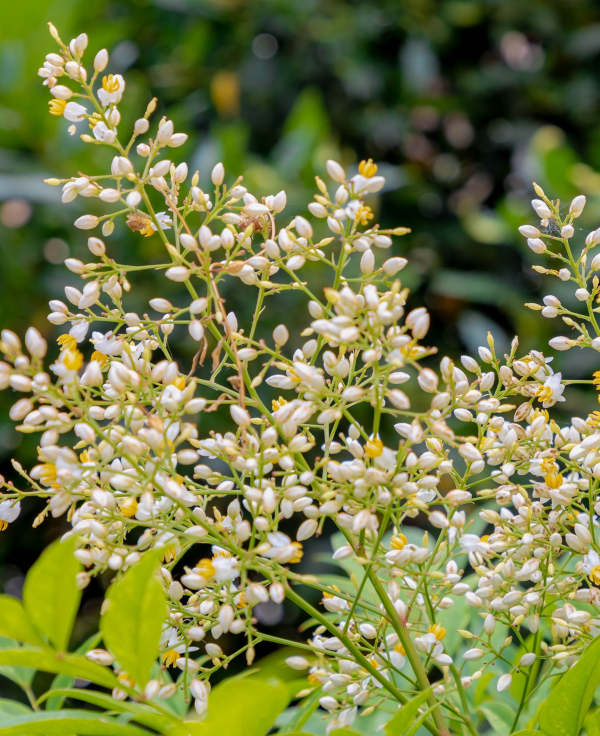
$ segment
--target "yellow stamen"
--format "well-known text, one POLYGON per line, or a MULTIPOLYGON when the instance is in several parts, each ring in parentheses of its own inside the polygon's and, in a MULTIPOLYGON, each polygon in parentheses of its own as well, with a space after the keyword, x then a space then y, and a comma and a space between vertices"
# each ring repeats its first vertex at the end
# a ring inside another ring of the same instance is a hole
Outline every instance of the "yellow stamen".
POLYGON ((365 160, 361 160, 358 167, 358 171, 360 175, 364 177, 369 178, 373 177, 377 172, 378 168, 371 158, 365 160))
POLYGON ((293 564, 300 562, 303 556, 303 548, 301 542, 291 542, 291 546, 295 548, 295 552, 291 559, 290 558, 290 563, 293 564))
POLYGON ((138 507, 138 501, 133 497, 126 497, 119 500, 119 508, 123 516, 128 517, 133 517, 137 511, 138 507))
POLYGON ((593 567, 590 572, 588 577, 592 582, 595 585, 600 585, 600 565, 596 565, 598 566, 593 567))
POLYGON ((120 85, 119 80, 114 74, 109 74, 102 77, 102 87, 105 91, 109 93, 113 93, 118 91, 120 85))
POLYGON ((103 353, 99 351, 94 350, 91 356, 91 361, 95 361, 99 363, 102 368, 107 364, 108 360, 108 356, 103 353))
POLYGON ((56 482, 57 478, 57 469, 55 464, 51 463, 46 463, 41 466, 40 471, 40 479, 44 485, 50 485, 56 482))
POLYGON ((69 349, 64 352, 63 357, 63 363, 65 367, 69 370, 75 371, 80 369, 83 363, 83 357, 82 353, 77 350, 73 350, 69 349))
POLYGON ((165 667, 171 667, 175 665, 179 657, 179 653, 174 649, 169 649, 161 655, 162 662, 165 667))
POLYGON ((283 397, 279 396, 277 399, 273 399, 272 402, 272 411, 276 411, 281 408, 286 404, 288 403, 283 397))
POLYGON ((66 107, 67 101, 62 99, 53 99, 48 101, 49 109, 50 114, 57 116, 62 116, 66 107))
POLYGON ((544 481, 550 489, 557 489, 561 487, 563 481, 562 474, 555 472, 550 472, 544 476, 544 481))
POLYGON ((383 442, 378 438, 370 438, 366 443, 364 448, 366 456, 370 458, 376 458, 381 456, 383 452, 383 442))
POLYGON ((4 520, 0 520, 0 532, 1 532, 5 531, 8 527, 8 522, 7 522, 4 520))
POLYGON ((406 652, 403 646, 400 642, 397 642, 393 648, 394 651, 403 656, 405 656, 406 652))
POLYGON ((97 113, 95 112, 88 117, 88 123, 91 130, 93 130, 97 124, 97 123, 101 121, 101 116, 97 113))
POLYGON ((355 220, 360 224, 367 225, 369 221, 373 219, 374 214, 371 208, 367 205, 362 205, 356 209, 355 220))
POLYGON ((185 376, 179 376, 174 380, 172 381, 172 385, 179 389, 180 390, 184 390, 186 381, 185 376))
POLYGON ((154 229, 150 220, 148 220, 145 226, 141 229, 140 228, 140 233, 145 237, 150 237, 155 233, 154 229))
POLYGON ((427 630, 428 633, 432 633, 438 641, 441 641, 445 636, 447 632, 445 628, 438 624, 431 624, 427 630))
POLYGON ((592 428, 600 428, 600 411, 596 410, 589 414, 586 421, 592 428))
POLYGON ((177 555, 177 544, 172 545, 168 546, 164 549, 163 556, 163 560, 166 562, 172 562, 176 559, 177 555))
POLYGON ((553 394, 550 386, 545 385, 541 385, 536 389, 535 395, 538 400, 543 403, 552 401, 553 394))
POLYGON ((398 533, 393 536, 390 543, 391 548, 398 550, 402 550, 408 542, 407 538, 403 533, 398 533))
POLYGON ((57 339, 57 343, 62 349, 71 350, 75 350, 77 346, 77 342, 75 338, 71 334, 65 333, 60 335, 57 339))
POLYGON ((200 575, 206 580, 211 579, 216 574, 216 570, 211 559, 207 558, 203 558, 196 564, 195 568, 196 572, 200 575))

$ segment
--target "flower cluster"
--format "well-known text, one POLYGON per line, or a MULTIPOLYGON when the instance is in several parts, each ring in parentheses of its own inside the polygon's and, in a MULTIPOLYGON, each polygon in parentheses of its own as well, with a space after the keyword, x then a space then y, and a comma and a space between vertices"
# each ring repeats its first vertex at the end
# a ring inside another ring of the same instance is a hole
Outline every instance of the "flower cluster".
MULTIPOLYGON (((407 260, 390 252, 406 228, 382 229, 368 204, 385 183, 372 160, 361 162, 354 176, 332 160, 306 213, 286 217, 286 192, 257 197, 238 179, 228 184, 222 163, 213 166, 208 191, 199 188, 202 174, 172 160, 172 151, 187 140, 166 117, 151 126, 154 100, 130 130, 122 130, 119 108, 127 85, 121 75, 103 74, 110 60, 105 49, 95 54, 91 69, 84 65, 85 33, 65 45, 51 26, 59 51, 47 55, 40 73, 51 94, 50 113, 65 117, 84 142, 109 149, 108 172, 48 181, 62 188, 62 200, 100 200, 100 213, 77 217, 75 227, 93 232, 87 242, 91 257, 65 261, 79 281, 50 303, 49 323, 61 327, 58 355, 46 370, 47 341, 31 326, 22 341, 10 330, 1 331, 0 387, 20 394, 9 412, 20 432, 39 433, 38 462, 30 471, 15 463, 25 488, 4 480, 0 516, 3 528, 18 516, 21 502, 31 495, 48 501, 34 523, 66 514, 83 564, 82 587, 97 573, 125 570, 151 549, 163 549, 162 580, 170 602, 163 638, 163 666, 182 669, 199 713, 205 709, 211 674, 241 654, 252 664, 257 643, 274 639, 262 630, 255 609, 261 603, 293 602, 316 622, 305 655, 289 657, 289 666, 306 671, 333 729, 383 704, 403 702, 417 690, 428 692, 428 730, 448 734, 448 721, 472 728, 469 711, 460 706, 466 690, 499 662, 509 662, 496 681, 499 692, 508 688, 514 674, 538 666, 534 681, 573 663, 600 628, 600 496, 600 411, 559 424, 547 411, 564 400, 566 382, 541 350, 521 354, 516 337, 507 355, 497 355, 492 335, 475 357, 431 359, 436 350, 422 343, 430 326, 426 308, 406 308, 409 293, 398 276, 407 260), (307 541, 328 526, 338 528, 332 562, 351 572, 335 586, 297 569, 307 541), (118 223, 132 230, 132 238, 159 238, 165 261, 131 266, 115 262, 107 241, 118 223), (265 331, 262 313, 294 297, 306 318, 298 336, 285 323, 265 331), (150 271, 163 275, 161 290, 142 309, 129 307, 132 282, 150 271), (251 315, 245 321, 226 305, 232 287, 243 291, 251 315), (320 592, 318 608, 300 594, 299 582, 320 592), (195 343, 193 360, 178 359, 177 344, 195 343), (471 627, 448 633, 468 611, 473 612, 471 627), (214 431, 211 413, 230 423, 227 431, 214 431), (309 278, 315 263, 326 288, 309 278)), ((551 295, 532 307, 548 318, 559 317, 575 334, 551 339, 554 350, 599 349, 600 255, 589 257, 600 240, 600 230, 591 231, 579 253, 571 242, 586 199, 576 196, 566 214, 537 187, 533 207, 542 223, 520 227, 530 248, 553 262, 535 270, 573 285, 581 314, 551 295)), ((95 661, 113 664, 108 652, 93 650, 95 661)))

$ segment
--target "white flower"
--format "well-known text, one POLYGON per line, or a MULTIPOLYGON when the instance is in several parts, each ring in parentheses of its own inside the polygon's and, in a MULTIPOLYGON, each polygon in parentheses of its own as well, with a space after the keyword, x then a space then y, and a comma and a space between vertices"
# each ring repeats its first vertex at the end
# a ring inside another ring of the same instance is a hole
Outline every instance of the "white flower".
POLYGON ((93 134, 96 139, 102 142, 109 143, 113 143, 116 138, 116 131, 108 127, 103 121, 99 121, 94 125, 93 130, 93 134))
POLYGON ((70 101, 66 105, 64 111, 64 116, 68 121, 73 122, 80 122, 87 116, 88 112, 86 108, 82 105, 78 103, 70 101))
POLYGON ((16 501, 8 499, 0 502, 0 529, 6 528, 7 524, 15 521, 19 516, 21 509, 20 501, 16 501))
POLYGON ((562 376, 560 372, 553 374, 547 378, 543 385, 538 388, 537 395, 542 404, 543 408, 548 408, 560 401, 561 402, 565 401, 564 396, 563 398, 564 386, 562 383, 562 376))
POLYGON ((98 91, 98 96, 104 108, 111 104, 118 104, 121 100, 125 87, 125 79, 119 74, 113 75, 111 74, 104 77, 102 81, 102 86, 98 91))
MULTIPOLYGON (((170 216, 164 211, 156 212, 156 219, 159 224, 161 229, 166 230, 164 229, 169 229, 172 225, 172 220, 170 216)), ((157 231, 157 227, 155 226, 154 222, 151 222, 151 226, 153 230, 157 231)))
POLYGON ((215 579, 219 582, 224 582, 233 580, 239 575, 238 568, 238 562, 237 557, 218 555, 212 558, 212 563, 215 569, 215 579))
POLYGON ((459 542, 462 549, 463 550, 468 553, 476 552, 480 554, 485 554, 490 550, 489 546, 486 542, 482 542, 480 538, 474 534, 463 534, 460 538, 459 542))

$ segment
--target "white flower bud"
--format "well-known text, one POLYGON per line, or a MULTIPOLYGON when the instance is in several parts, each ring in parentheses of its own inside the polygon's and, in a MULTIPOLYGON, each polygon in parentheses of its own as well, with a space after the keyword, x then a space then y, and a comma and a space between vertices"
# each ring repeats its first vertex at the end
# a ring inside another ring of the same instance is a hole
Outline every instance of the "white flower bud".
POLYGON ((313 232, 312 227, 309 222, 305 218, 300 216, 296 216, 295 221, 295 228, 299 235, 308 239, 312 238, 313 232))
POLYGON ((223 163, 219 162, 213 167, 211 174, 211 180, 214 186, 219 186, 223 183, 225 175, 225 171, 223 163))
POLYGON ((533 199, 531 202, 532 207, 540 219, 550 219, 553 213, 546 203, 539 199, 533 199))
POLYGON ((527 238, 538 238, 541 234, 538 228, 531 225, 523 225, 518 228, 521 235, 527 238))
POLYGON ((563 226, 561 230, 561 237, 569 239, 569 238, 573 237, 574 233, 574 229, 572 225, 568 224, 568 225, 563 226))
POLYGON ((104 48, 96 53, 93 63, 94 70, 99 73, 103 71, 108 66, 109 55, 107 50, 104 48))
POLYGON ((326 169, 328 174, 332 180, 336 182, 341 184, 345 182, 346 178, 346 174, 342 166, 337 162, 331 159, 326 161, 326 169))
POLYGON ((251 422, 250 417, 247 411, 243 408, 235 404, 230 406, 230 412, 233 420, 240 428, 244 429, 248 427, 251 422))
POLYGON ((573 340, 570 339, 564 336, 557 336, 549 340, 549 346, 556 350, 563 351, 570 349, 573 345, 573 340))
POLYGON ((586 197, 583 195, 577 195, 571 202, 569 210, 569 214, 576 218, 580 216, 585 206, 586 202, 586 197))
POLYGON ((528 238, 527 243, 528 247, 536 254, 540 254, 544 253, 547 249, 545 243, 539 238, 528 238))
POLYGON ((175 266, 166 270, 165 277, 170 280, 176 282, 183 282, 189 279, 190 275, 190 271, 187 267, 183 266, 175 266))
POLYGON ((512 682, 512 675, 508 673, 500 676, 497 683, 497 692, 501 692, 509 688, 512 682))
POLYGON ((289 332, 287 328, 284 324, 279 324, 274 328, 273 333, 273 340, 277 346, 282 346, 286 344, 289 339, 289 332))
POLYGON ((296 536, 296 540, 300 542, 309 538, 313 536, 317 529, 318 525, 317 520, 313 519, 307 519, 298 528, 296 536))
POLYGON ((79 229, 92 229, 97 226, 99 221, 98 217, 90 214, 89 214, 78 217, 73 224, 79 229))
POLYGON ((43 358, 47 351, 47 343, 38 330, 34 327, 29 327, 26 332, 25 337, 25 344, 32 357, 37 358, 43 358))

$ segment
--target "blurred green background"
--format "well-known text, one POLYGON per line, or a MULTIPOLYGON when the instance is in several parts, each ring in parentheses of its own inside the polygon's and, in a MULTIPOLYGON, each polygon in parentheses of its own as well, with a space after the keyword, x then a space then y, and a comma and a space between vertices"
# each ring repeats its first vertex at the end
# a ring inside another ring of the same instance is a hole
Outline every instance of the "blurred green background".
MULTIPOLYGON (((502 348, 518 332, 524 348, 540 347, 558 330, 521 306, 550 290, 529 268, 533 261, 515 227, 530 219, 531 180, 537 180, 550 195, 566 199, 583 190, 591 203, 578 225, 582 232, 597 225, 600 212, 600 6, 596 0, 441 0, 354 0, 267 0, 258 3, 239 0, 4 0, 0 14, 0 324, 22 332, 32 322, 54 335, 45 320, 48 299, 74 280, 61 264, 68 255, 86 258, 85 235, 71 227, 86 201, 61 206, 57 189, 43 185, 42 178, 106 168, 107 154, 68 136, 64 122, 47 114, 48 94, 36 74, 46 52, 54 49, 45 24, 52 19, 66 39, 84 30, 89 34, 91 53, 105 45, 111 53, 111 71, 127 75, 124 120, 133 120, 153 95, 160 97, 159 111, 169 111, 178 129, 192 134, 181 154, 204 173, 222 158, 230 175, 244 172, 249 187, 261 195, 287 188, 290 213, 310 200, 314 175, 323 173, 325 159, 335 157, 351 168, 361 158, 373 157, 389 184, 375 205, 382 223, 414 228, 395 248, 411 260, 404 279, 415 291, 412 305, 427 304, 435 322, 429 341, 454 356, 477 349, 491 328, 502 348)), ((25 570, 56 531, 50 524, 32 532, 30 522, 38 509, 32 508, 0 538, 0 584, 17 593, 25 570)), ((17 454, 26 464, 35 446, 14 433, 5 418, 10 397, 0 396, 0 467, 7 472, 9 456, 17 454)), ((139 240, 123 230, 112 238, 124 261, 140 259, 139 240)), ((587 375, 597 366, 583 353, 562 359, 572 376, 587 375)), ((570 410, 578 411, 584 397, 572 393, 570 410)), ((561 283, 552 290, 569 302, 568 288, 561 283)))

